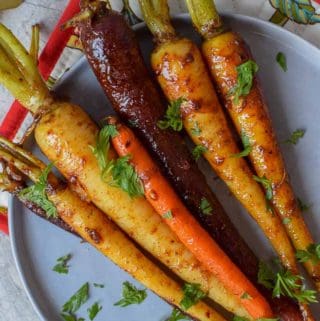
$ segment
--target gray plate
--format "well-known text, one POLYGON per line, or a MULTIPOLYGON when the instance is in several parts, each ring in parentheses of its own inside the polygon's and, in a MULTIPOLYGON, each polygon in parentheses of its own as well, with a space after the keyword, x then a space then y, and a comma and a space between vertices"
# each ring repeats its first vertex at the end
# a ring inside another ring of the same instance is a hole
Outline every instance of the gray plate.
MULTIPOLYGON (((319 97, 320 71, 320 51, 304 40, 285 30, 272 24, 253 18, 237 15, 229 15, 225 17, 234 30, 242 34, 249 44, 260 67, 259 74, 279 140, 283 141, 297 128, 307 129, 306 135, 297 146, 281 144, 296 194, 307 203, 312 204, 312 209, 305 213, 305 218, 319 243, 320 219, 317 215, 320 208, 320 199, 318 194, 320 171, 319 127, 320 119, 319 97), (275 58, 279 50, 286 54, 288 65, 288 72, 283 72, 276 62, 275 58)), ((10 228, 13 251, 18 269, 32 304, 43 320, 60 320, 59 312, 63 303, 86 281, 104 283, 105 289, 91 288, 90 302, 79 311, 79 315, 86 317, 86 308, 97 299, 104 307, 96 320, 139 321, 143 320, 154 321, 163 321, 172 309, 160 299, 150 292, 143 305, 120 308, 112 305, 121 297, 121 286, 123 281, 128 280, 134 282, 129 275, 122 271, 88 244, 81 244, 79 239, 61 230, 30 213, 15 199, 10 200, 10 228), (59 275, 51 270, 57 258, 67 253, 73 253, 69 275, 59 275)), ((84 107, 97 122, 106 116, 108 103, 86 61, 82 59, 72 70, 67 73, 57 88, 59 93, 84 107)), ((237 202, 228 193, 223 183, 217 180, 204 161, 201 165, 218 196, 243 236, 262 259, 271 257, 273 253, 261 232, 237 202)), ((183 35, 199 40, 191 26, 188 16, 184 15, 174 20, 178 28, 183 35)), ((152 45, 151 38, 144 25, 140 25, 137 31, 144 53, 148 58, 152 45)), ((320 314, 319 304, 313 307, 316 315, 320 314)), ((31 144, 32 150, 38 153, 35 145, 31 144)))

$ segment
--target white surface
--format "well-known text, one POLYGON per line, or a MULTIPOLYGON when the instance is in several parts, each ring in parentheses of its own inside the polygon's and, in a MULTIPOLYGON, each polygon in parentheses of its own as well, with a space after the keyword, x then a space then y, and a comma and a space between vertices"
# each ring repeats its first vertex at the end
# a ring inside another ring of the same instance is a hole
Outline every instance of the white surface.
MULTIPOLYGON (((32 308, 24 292, 13 263, 8 237, 0 235, 0 321, 34 321, 39 320, 32 308)), ((41 23, 42 27, 41 40, 42 47, 46 40, 65 5, 68 0, 26 0, 23 5, 16 9, 7 11, 0 12, 0 22, 4 23, 14 31, 22 41, 29 45, 31 25, 35 23, 41 23)), ((237 12, 268 19, 273 11, 268 2, 263 0, 218 0, 218 6, 226 11, 237 12)), ((315 44, 320 46, 319 26, 299 26, 289 22, 286 27, 290 30, 295 32, 301 35, 315 44)), ((13 99, 4 90, 0 89, 0 120, 4 116, 5 112, 13 99)), ((185 11, 183 1, 177 1, 171 0, 171 3, 176 3, 176 7, 173 12, 185 11)), ((114 1, 119 5, 121 0, 114 1)))

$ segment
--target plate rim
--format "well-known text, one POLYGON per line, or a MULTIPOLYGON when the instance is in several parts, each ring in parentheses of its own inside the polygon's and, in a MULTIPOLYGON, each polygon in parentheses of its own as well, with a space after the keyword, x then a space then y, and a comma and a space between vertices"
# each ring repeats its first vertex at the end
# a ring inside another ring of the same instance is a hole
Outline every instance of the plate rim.
MULTIPOLYGON (((10 244, 12 254, 17 271, 25 292, 35 312, 36 312, 40 319, 46 321, 45 313, 36 299, 36 296, 34 295, 35 287, 30 286, 28 278, 22 264, 23 251, 21 241, 17 236, 18 228, 19 230, 17 215, 14 211, 17 202, 20 203, 13 195, 9 194, 8 201, 8 220, 10 244)), ((297 47, 297 41, 308 50, 312 50, 312 53, 320 56, 320 49, 314 44, 294 33, 280 26, 268 21, 255 17, 237 13, 224 13, 223 10, 221 16, 229 18, 234 18, 238 21, 252 22, 253 24, 263 26, 263 28, 280 33, 288 40, 289 39, 291 44, 294 41, 297 47)), ((68 74, 83 64, 87 57, 83 56, 72 66, 68 72, 68 74)), ((189 13, 180 13, 182 14, 173 15, 172 20, 180 19, 183 20, 190 19, 189 13)), ((146 25, 144 21, 133 26, 134 31, 144 28, 146 25)))

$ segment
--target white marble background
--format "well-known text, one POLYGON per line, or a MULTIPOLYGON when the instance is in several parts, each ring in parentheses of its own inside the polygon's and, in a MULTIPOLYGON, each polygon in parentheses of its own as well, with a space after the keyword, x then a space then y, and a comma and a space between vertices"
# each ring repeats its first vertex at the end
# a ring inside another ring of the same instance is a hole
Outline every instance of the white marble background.
MULTIPOLYGON (((34 321, 39 320, 25 294, 14 264, 11 252, 9 238, 0 232, 0 321, 34 321)), ((67 0, 25 0, 21 6, 15 9, 0 12, 0 21, 13 30, 24 43, 29 46, 30 32, 32 24, 41 23, 41 47, 43 47, 60 14, 67 3, 67 0)), ((216 0, 219 10, 240 13, 263 18, 268 19, 274 11, 269 4, 267 0, 216 0)), ((320 26, 299 26, 290 22, 285 27, 300 35, 320 47, 320 26)), ((12 97, 4 90, 0 87, 0 121, 4 116, 12 101, 12 97)), ((172 9, 172 13, 184 12, 186 9, 183 0, 171 0, 170 3, 172 9)), ((121 0, 113 0, 112 2, 115 8, 121 7, 121 0)), ((136 1, 132 1, 132 5, 136 9, 136 1)), ((6 199, 2 196, 2 202, 6 199)))

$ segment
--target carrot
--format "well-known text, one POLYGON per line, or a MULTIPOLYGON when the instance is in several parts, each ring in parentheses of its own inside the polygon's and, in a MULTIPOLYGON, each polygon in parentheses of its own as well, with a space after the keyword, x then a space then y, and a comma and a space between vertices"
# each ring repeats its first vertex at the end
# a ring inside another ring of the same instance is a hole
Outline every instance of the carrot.
MULTIPOLYGON (((117 152, 121 156, 130 156, 130 160, 142 182, 145 192, 145 197, 159 214, 164 217, 165 221, 178 237, 185 245, 199 260, 206 268, 220 279, 223 284, 233 292, 239 299, 242 304, 254 318, 271 317, 272 313, 268 304, 252 284, 248 281, 244 275, 232 262, 224 253, 209 235, 198 223, 186 208, 176 194, 173 189, 161 173, 159 168, 149 155, 130 129, 123 124, 117 123, 117 135, 112 138, 112 143, 117 152), (250 301, 243 297, 243 293, 248 293, 252 298, 250 301)), ((109 123, 116 123, 116 118, 109 117, 109 123)))
MULTIPOLYGON (((145 256, 127 236, 102 212, 93 205, 79 198, 66 184, 61 182, 53 175, 49 174, 47 181, 48 188, 46 193, 48 198, 56 209, 59 218, 71 227, 85 240, 107 257, 159 296, 174 306, 181 309, 180 303, 184 295, 181 286, 174 280, 161 270, 158 266, 145 256)), ((45 165, 31 154, 1 138, 6 147, 5 151, 0 146, 0 159, 5 161, 7 166, 25 175, 35 182, 38 182, 45 165)), ((186 313, 197 320, 208 321, 227 321, 213 309, 201 301, 187 309, 186 313)))
MULTIPOLYGON (((202 52, 206 60, 223 102, 226 110, 230 116, 239 134, 246 135, 251 149, 248 156, 259 177, 264 177, 271 183, 273 196, 271 201, 281 217, 287 232, 296 250, 306 250, 314 241, 303 218, 302 214, 290 183, 289 178, 276 138, 263 96, 258 81, 254 78, 249 92, 238 99, 232 93, 237 83, 238 73, 236 68, 253 60, 250 50, 240 35, 232 31, 219 33, 209 32, 204 27, 209 19, 215 19, 217 14, 212 1, 205 1, 212 10, 206 10, 206 18, 198 16, 199 10, 203 5, 204 1, 187 0, 196 27, 203 37, 202 52)), ((307 260, 304 265, 320 291, 320 262, 315 262, 311 260, 307 260)))

